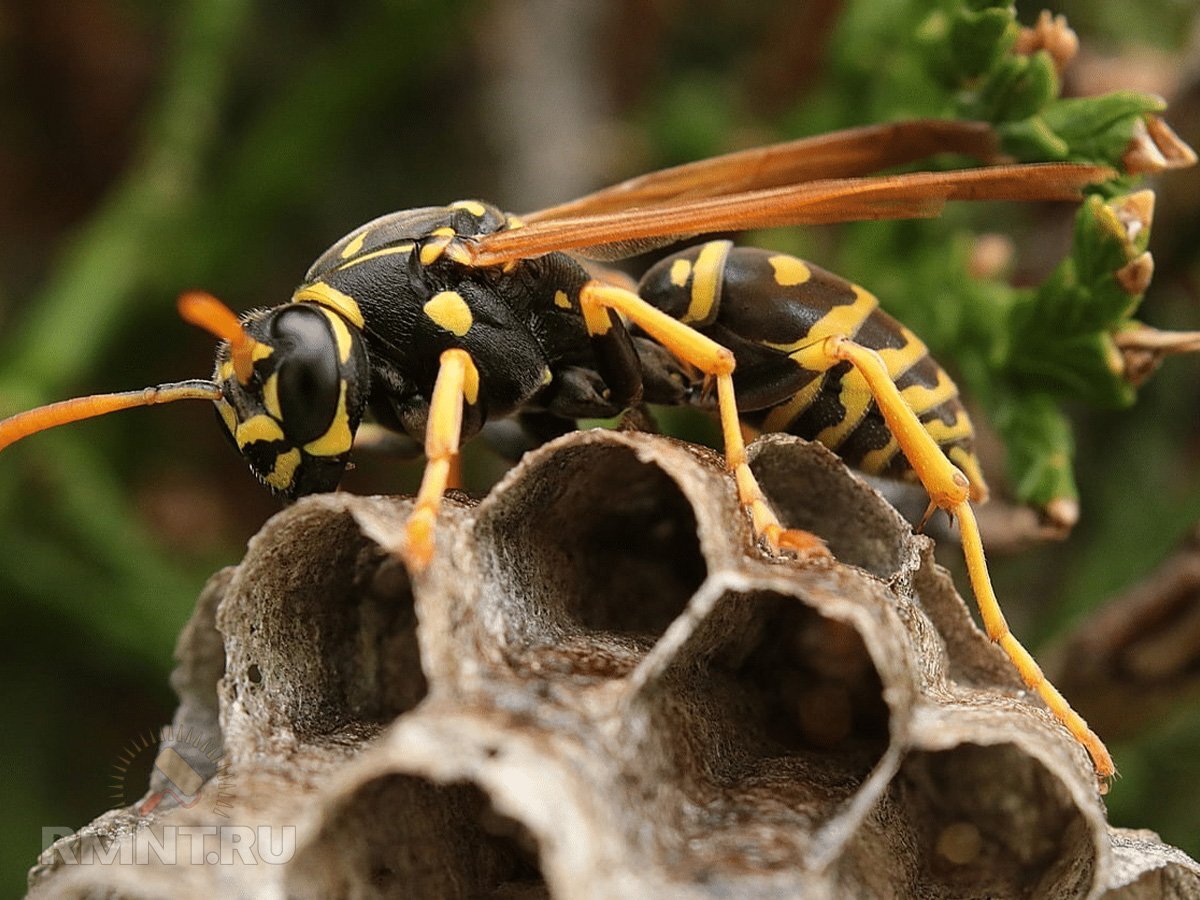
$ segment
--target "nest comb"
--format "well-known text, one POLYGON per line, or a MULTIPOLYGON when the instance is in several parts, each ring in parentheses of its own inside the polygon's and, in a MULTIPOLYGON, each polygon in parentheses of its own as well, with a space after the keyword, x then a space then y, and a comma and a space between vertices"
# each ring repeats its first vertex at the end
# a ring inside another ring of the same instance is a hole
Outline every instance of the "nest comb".
POLYGON ((395 554, 410 500, 337 494, 306 499, 273 518, 251 542, 242 564, 212 577, 178 646, 176 725, 224 747, 222 765, 187 809, 168 798, 146 817, 134 807, 111 811, 45 852, 30 875, 33 897, 527 898, 1148 897, 1200 897, 1200 866, 1150 833, 1109 828, 1088 759, 978 630, 930 547, 883 499, 820 446, 773 434, 752 445, 752 467, 785 521, 824 536, 838 562, 770 561, 753 547, 730 480, 713 453, 658 436, 594 431, 571 434, 530 454, 478 506, 452 497, 439 523, 438 554, 427 572, 413 579, 395 554), (175 864, 67 865, 88 849, 176 839, 182 828, 206 842, 204 852, 178 851, 175 864), (277 846, 220 857, 219 827, 273 828, 277 846))

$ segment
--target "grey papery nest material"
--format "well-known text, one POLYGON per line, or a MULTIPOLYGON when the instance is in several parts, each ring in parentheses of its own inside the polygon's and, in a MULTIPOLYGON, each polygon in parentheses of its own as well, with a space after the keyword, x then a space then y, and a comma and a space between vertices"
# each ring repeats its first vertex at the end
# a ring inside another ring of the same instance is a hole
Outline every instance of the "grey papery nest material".
POLYGON ((134 808, 111 811, 43 855, 31 878, 38 897, 557 897, 1200 897, 1200 866, 1153 835, 1109 828, 1088 758, 973 624, 948 575, 932 561, 931 545, 823 447, 775 434, 752 446, 753 468, 786 522, 825 536, 838 563, 771 561, 753 546, 730 479, 709 451, 653 435, 593 431, 569 435, 531 454, 476 506, 451 499, 440 522, 436 559, 414 582, 395 554, 410 501, 339 494, 306 499, 272 519, 252 542, 243 563, 212 578, 179 645, 177 725, 225 747, 224 767, 188 809, 168 798, 141 819, 134 808), (176 865, 64 865, 63 850, 79 856, 90 842, 132 842, 175 833, 168 825, 293 827, 295 852, 268 865, 247 857, 213 864, 181 852, 176 865))

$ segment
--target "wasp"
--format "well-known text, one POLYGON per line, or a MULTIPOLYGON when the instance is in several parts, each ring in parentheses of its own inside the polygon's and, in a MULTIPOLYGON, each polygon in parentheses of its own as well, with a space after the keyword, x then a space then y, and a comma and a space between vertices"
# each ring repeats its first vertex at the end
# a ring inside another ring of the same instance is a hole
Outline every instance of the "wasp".
POLYGON ((220 338, 213 377, 74 399, 15 415, 0 424, 0 447, 53 426, 133 407, 191 399, 214 402, 224 428, 259 480, 286 501, 337 488, 364 417, 422 443, 427 462, 406 531, 408 563, 419 573, 434 555, 436 518, 460 445, 492 420, 508 416, 552 430, 569 431, 579 418, 612 416, 639 403, 716 404, 727 465, 756 537, 772 552, 815 557, 827 552, 817 537, 781 524, 747 463, 741 424, 819 440, 865 471, 918 480, 932 504, 959 519, 966 564, 986 631, 1089 754, 1102 781, 1115 772, 1103 743, 1049 682, 1009 629, 993 591, 971 502, 985 500, 988 491, 972 446, 972 426, 953 382, 915 334, 882 311, 870 291, 793 256, 711 240, 661 259, 637 283, 588 261, 620 258, 699 235, 815 223, 936 216, 947 200, 1075 200, 1085 186, 1115 176, 1108 167, 1080 164, 992 164, 968 169, 869 175, 949 151, 996 163, 995 136, 987 124, 919 120, 855 129, 734 153, 644 175, 562 205, 517 217, 476 199, 387 214, 352 231, 319 256, 287 303, 237 315, 207 293, 187 292, 179 300, 181 316, 220 338))

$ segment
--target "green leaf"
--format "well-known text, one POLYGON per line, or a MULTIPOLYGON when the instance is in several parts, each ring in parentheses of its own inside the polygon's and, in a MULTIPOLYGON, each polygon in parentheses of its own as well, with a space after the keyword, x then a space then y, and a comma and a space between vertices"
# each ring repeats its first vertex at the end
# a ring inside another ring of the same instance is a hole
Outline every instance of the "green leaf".
POLYGON ((1135 390, 1125 379, 1123 362, 1111 335, 1126 326, 1141 301, 1141 294, 1131 294, 1119 282, 1117 273, 1145 249, 1149 234, 1144 195, 1134 195, 1107 202, 1091 196, 1077 212, 1072 253, 1038 289, 1021 294, 1012 308, 1004 372, 1007 382, 1015 387, 1109 407, 1124 407, 1134 402, 1135 390))
POLYGON ((952 19, 948 34, 948 42, 951 52, 951 58, 960 81, 982 76, 998 64, 1002 56, 1010 52, 1018 31, 1012 7, 992 7, 977 11, 963 10, 952 19))
POLYGON ((1050 103, 1035 116, 1021 121, 1003 123, 997 126, 1003 150, 1024 161, 1052 161, 1056 160, 1101 163, 1118 167, 1133 138, 1138 123, 1148 114, 1160 112, 1166 107, 1162 99, 1146 94, 1124 91, 1094 97, 1059 99, 1050 103))
POLYGON ((1099 197, 1089 197, 1077 215, 1074 236, 1074 257, 1079 268, 1079 280, 1084 283, 1096 283, 1111 277, 1112 273, 1146 250, 1149 240, 1150 229, 1139 225, 1131 228, 1127 221, 1133 215, 1130 206, 1139 195, 1128 195, 1106 203, 1099 197))
POLYGON ((1022 395, 1009 394, 1003 397, 993 411, 993 421, 1003 438, 1008 449, 1008 470, 1015 492, 1021 501, 1042 507, 1061 499, 1077 500, 1078 492, 1073 473, 1074 446, 1071 426, 1054 398, 1046 394, 1031 393, 1022 395))
POLYGON ((1060 90, 1060 83, 1055 65, 1048 52, 1041 51, 1031 55, 1008 55, 998 61, 990 77, 980 90, 974 108, 966 108, 965 112, 993 122, 1006 122, 1028 119, 1056 98, 1060 90))

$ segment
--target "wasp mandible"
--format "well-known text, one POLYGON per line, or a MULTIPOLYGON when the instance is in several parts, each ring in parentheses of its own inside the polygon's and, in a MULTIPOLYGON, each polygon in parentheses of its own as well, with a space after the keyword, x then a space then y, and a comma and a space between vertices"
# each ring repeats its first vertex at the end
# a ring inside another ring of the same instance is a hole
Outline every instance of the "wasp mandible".
POLYGON ((971 583, 988 633, 1090 755, 1101 778, 1114 774, 1112 761, 1100 740, 1067 704, 1009 630, 992 589, 971 501, 985 499, 987 490, 972 448, 972 428, 953 382, 912 332, 880 310, 870 291, 794 257, 712 240, 667 257, 648 270, 635 287, 580 258, 614 259, 697 235, 800 224, 935 216, 948 200, 1076 200, 1085 186, 1115 176, 1107 167, 1079 164, 989 165, 970 169, 877 176, 866 174, 949 151, 996 162, 995 136, 987 124, 921 120, 844 131, 740 152, 645 175, 560 206, 517 218, 476 200, 387 214, 355 230, 321 254, 287 303, 237 316, 210 295, 192 291, 180 298, 180 314, 220 338, 213 378, 63 401, 0 422, 0 447, 53 426, 122 409, 186 399, 209 399, 256 477, 285 500, 337 488, 364 416, 423 443, 427 464, 407 529, 407 559, 419 571, 434 554, 436 518, 458 448, 489 420, 512 416, 570 430, 579 418, 612 416, 638 403, 705 403, 714 389, 728 467, 757 537, 774 553, 822 554, 820 539, 780 523, 748 466, 740 422, 821 441, 865 471, 919 479, 936 507, 958 517, 971 583))

